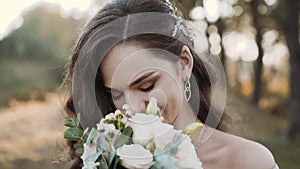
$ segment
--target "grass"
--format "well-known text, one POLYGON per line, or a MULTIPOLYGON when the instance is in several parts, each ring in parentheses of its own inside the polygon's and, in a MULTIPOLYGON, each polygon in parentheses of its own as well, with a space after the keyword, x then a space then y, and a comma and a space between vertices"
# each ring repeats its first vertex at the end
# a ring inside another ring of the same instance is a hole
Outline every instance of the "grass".
POLYGON ((19 100, 39 99, 43 99, 43 91, 50 91, 54 89, 57 83, 57 78, 54 69, 52 69, 50 64, 45 61, 42 62, 40 61, 24 60, 26 59, 19 60, 7 59, 5 60, 0 60, 0 72, 1 76, 0 87, 0 107, 7 106, 11 98, 19 100))
POLYGON ((300 143, 292 143, 287 137, 286 133, 288 126, 286 119, 278 116, 272 115, 268 110, 264 110, 256 107, 249 103, 249 101, 244 98, 236 95, 230 97, 233 105, 238 107, 239 111, 235 113, 237 113, 242 117, 244 125, 244 130, 242 136, 261 143, 267 147, 273 154, 276 161, 281 169, 298 169, 299 165, 300 143))

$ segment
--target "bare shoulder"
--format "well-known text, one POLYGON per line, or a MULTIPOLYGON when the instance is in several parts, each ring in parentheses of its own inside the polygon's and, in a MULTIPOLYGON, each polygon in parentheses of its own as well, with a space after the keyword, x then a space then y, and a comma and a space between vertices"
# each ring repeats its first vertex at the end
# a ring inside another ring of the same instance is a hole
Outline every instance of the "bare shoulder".
POLYGON ((257 142, 253 141, 240 137, 225 133, 224 135, 224 139, 226 139, 229 143, 228 147, 229 147, 228 151, 231 156, 231 164, 232 168, 255 169, 273 169, 275 165, 275 161, 273 156, 271 152, 266 147, 261 144, 257 142))

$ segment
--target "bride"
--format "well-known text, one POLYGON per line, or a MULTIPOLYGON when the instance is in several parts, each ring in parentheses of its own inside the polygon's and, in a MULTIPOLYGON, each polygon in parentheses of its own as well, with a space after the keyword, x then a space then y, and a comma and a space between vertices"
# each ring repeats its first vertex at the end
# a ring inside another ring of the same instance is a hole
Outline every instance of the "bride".
MULTIPOLYGON (((197 155, 206 169, 272 169, 278 168, 270 151, 261 144, 236 136, 226 133, 226 123, 228 123, 228 116, 223 112, 226 88, 223 77, 217 62, 213 62, 206 54, 197 52, 197 45, 201 47, 201 43, 196 45, 197 35, 189 33, 186 25, 178 15, 175 8, 167 0, 115 0, 98 12, 87 24, 74 49, 65 83, 70 89, 70 96, 66 104, 66 108, 69 116, 74 117, 80 112, 82 116, 80 124, 82 128, 93 126, 106 114, 120 108, 124 104, 129 104, 133 112, 142 112, 148 103, 150 97, 155 97, 165 122, 171 124, 177 129, 182 129, 188 124, 196 121, 206 124, 198 132, 191 136, 197 155)), ((69 142, 71 152, 72 164, 70 168, 74 169, 82 167, 82 160, 74 155, 74 142, 69 142)))

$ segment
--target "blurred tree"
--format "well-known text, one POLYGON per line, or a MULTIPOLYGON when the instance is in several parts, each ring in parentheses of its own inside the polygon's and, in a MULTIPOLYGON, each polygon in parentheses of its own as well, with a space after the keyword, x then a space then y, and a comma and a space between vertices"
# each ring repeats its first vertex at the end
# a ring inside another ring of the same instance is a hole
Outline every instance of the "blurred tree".
POLYGON ((288 134, 291 139, 295 139, 296 137, 300 135, 300 77, 300 58, 299 35, 299 22, 300 0, 289 0, 291 1, 279 0, 279 8, 276 12, 275 15, 278 19, 279 24, 281 28, 285 35, 286 41, 289 49, 290 59, 290 97, 289 116, 289 120, 290 126, 288 134))
POLYGON ((260 98, 261 94, 262 79, 263 63, 262 61, 263 59, 262 37, 262 32, 263 26, 261 22, 261 17, 258 11, 259 5, 260 4, 259 0, 253 0, 251 1, 250 2, 251 12, 252 14, 253 24, 256 30, 256 36, 255 40, 258 47, 259 52, 258 53, 258 57, 256 61, 255 68, 255 79, 253 95, 252 100, 254 104, 257 104, 260 98))
MULTIPOLYGON (((223 20, 221 17, 216 23, 216 25, 218 29, 218 33, 220 36, 222 40, 224 33, 225 29, 225 25, 223 20)), ((226 59, 224 49, 222 42, 221 43, 221 50, 219 55, 220 55, 221 62, 222 62, 225 73, 226 73, 226 59)))
POLYGON ((190 19, 190 15, 189 15, 191 10, 195 7, 196 3, 199 0, 173 0, 172 3, 173 1, 176 5, 177 6, 178 6, 183 13, 183 15, 186 19, 190 19))
POLYGON ((32 92, 37 91, 53 91, 61 82, 63 77, 62 76, 67 58, 62 57, 69 54, 74 38, 74 33, 80 24, 81 20, 75 20, 71 18, 65 18, 61 17, 59 8, 44 6, 30 10, 24 17, 24 22, 22 26, 0 41, 0 73, 5 75, 0 82, 0 107, 7 104, 12 98, 23 100, 31 99, 32 92))

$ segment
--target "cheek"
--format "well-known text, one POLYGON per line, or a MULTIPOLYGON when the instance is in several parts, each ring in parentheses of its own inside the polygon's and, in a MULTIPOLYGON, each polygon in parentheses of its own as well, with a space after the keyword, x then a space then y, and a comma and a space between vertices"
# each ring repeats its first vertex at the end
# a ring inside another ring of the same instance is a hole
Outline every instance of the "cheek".
POLYGON ((165 122, 170 123, 174 122, 174 121, 179 114, 182 108, 182 99, 183 95, 180 92, 181 88, 180 90, 177 85, 176 87, 169 86, 168 88, 163 89, 166 100, 164 106, 164 110, 163 115, 165 119, 165 122))

